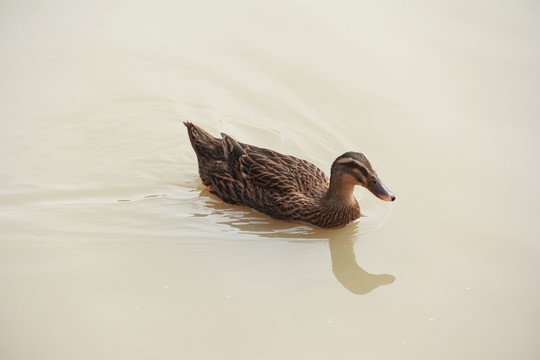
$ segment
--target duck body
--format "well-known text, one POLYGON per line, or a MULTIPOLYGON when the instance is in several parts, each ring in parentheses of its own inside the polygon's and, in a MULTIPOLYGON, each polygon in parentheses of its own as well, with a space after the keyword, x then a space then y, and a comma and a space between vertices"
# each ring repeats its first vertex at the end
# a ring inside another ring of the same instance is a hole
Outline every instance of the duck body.
MULTIPOLYGON (((208 186, 210 191, 226 203, 242 205, 246 205, 262 213, 278 219, 303 222, 326 228, 342 227, 359 218, 361 214, 359 204, 353 195, 354 185, 362 185, 363 180, 369 182, 369 171, 374 172, 366 158, 360 153, 348 152, 337 158, 332 167, 331 178, 327 177, 323 171, 308 161, 267 149, 239 142, 222 132, 222 138, 216 138, 197 126, 189 122, 184 122, 193 148, 197 156, 200 176, 203 183, 208 186)), ((381 183, 380 194, 374 193, 385 200, 391 200, 395 198, 381 183)))

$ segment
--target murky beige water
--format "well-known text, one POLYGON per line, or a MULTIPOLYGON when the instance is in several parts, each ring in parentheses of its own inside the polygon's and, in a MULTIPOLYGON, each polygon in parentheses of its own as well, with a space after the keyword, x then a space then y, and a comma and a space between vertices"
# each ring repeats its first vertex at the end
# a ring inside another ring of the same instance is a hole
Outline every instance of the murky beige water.
POLYGON ((539 175, 540 7, 533 1, 498 3, 484 1, 432 2, 288 2, 208 1, 77 2, 56 0, 11 2, 0 5, 0 229, 0 358, 12 359, 539 359, 540 315, 539 175), (356 191, 366 218, 342 230, 321 230, 306 225, 276 221, 242 207, 223 204, 205 190, 197 176, 197 164, 183 126, 182 120, 193 121, 216 135, 225 131, 238 139, 308 159, 327 171, 336 156, 348 150, 365 152, 398 201, 383 203, 362 189, 356 191))

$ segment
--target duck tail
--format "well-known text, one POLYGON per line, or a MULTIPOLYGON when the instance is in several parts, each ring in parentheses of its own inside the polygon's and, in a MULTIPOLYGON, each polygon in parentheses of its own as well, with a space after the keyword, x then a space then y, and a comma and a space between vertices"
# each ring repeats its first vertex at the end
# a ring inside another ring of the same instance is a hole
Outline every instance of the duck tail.
POLYGON ((207 132, 198 126, 188 121, 183 121, 184 125, 186 126, 188 131, 188 135, 193 146, 196 151, 195 146, 200 146, 200 144, 216 142, 218 140, 207 132))
POLYGON ((198 157, 204 157, 207 161, 216 160, 222 160, 224 159, 222 147, 222 139, 214 137, 204 130, 198 126, 185 120, 184 124, 187 128, 189 138, 193 148, 198 157))

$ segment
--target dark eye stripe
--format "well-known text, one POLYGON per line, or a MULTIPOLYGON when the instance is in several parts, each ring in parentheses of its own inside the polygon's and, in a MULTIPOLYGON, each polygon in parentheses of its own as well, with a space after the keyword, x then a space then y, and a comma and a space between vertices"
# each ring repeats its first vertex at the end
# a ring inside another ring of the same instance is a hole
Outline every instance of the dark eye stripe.
POLYGON ((338 161, 337 163, 340 165, 351 168, 351 170, 358 170, 363 176, 365 179, 368 175, 368 172, 366 168, 360 163, 356 160, 348 158, 346 158, 338 161))
POLYGON ((363 166, 356 161, 353 160, 344 164, 352 169, 360 171, 361 174, 365 177, 367 177, 368 173, 364 166, 363 166))
POLYGON ((365 178, 366 176, 367 178, 368 172, 366 168, 360 165, 357 165, 357 167, 355 167, 355 169, 360 171, 365 178))
POLYGON ((365 183, 366 179, 367 178, 363 175, 362 171, 357 171, 363 168, 353 168, 352 171, 352 173, 355 177, 360 183, 365 183))

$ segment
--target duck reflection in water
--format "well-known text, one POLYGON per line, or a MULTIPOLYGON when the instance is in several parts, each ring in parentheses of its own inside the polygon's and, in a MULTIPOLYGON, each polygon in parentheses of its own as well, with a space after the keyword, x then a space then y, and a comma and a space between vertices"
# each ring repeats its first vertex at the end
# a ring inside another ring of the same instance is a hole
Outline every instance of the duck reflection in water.
MULTIPOLYGON (((352 230, 350 234, 344 233, 339 234, 339 230, 335 230, 336 234, 329 237, 329 244, 332 261, 332 271, 339 282, 352 293, 361 295, 366 294, 380 286, 393 283, 395 279, 394 275, 386 274, 372 274, 367 272, 358 265, 354 252, 353 237, 347 235, 354 235, 352 230)), ((353 227, 358 224, 354 224, 348 227, 353 227)))
POLYGON ((218 215, 223 220, 217 222, 236 228, 239 232, 265 238, 284 239, 290 242, 299 243, 327 242, 329 246, 332 264, 332 271, 338 281, 350 292, 360 295, 367 294, 379 287, 393 283, 396 278, 391 274, 372 274, 366 271, 358 265, 354 251, 354 239, 361 237, 363 232, 370 229, 363 228, 360 221, 339 229, 321 229, 305 224, 293 223, 275 220, 241 206, 232 211, 230 205, 224 204, 215 198, 206 189, 200 193, 199 199, 203 199, 206 203, 203 209, 212 209, 209 214, 194 214, 194 216, 207 216, 218 215))

